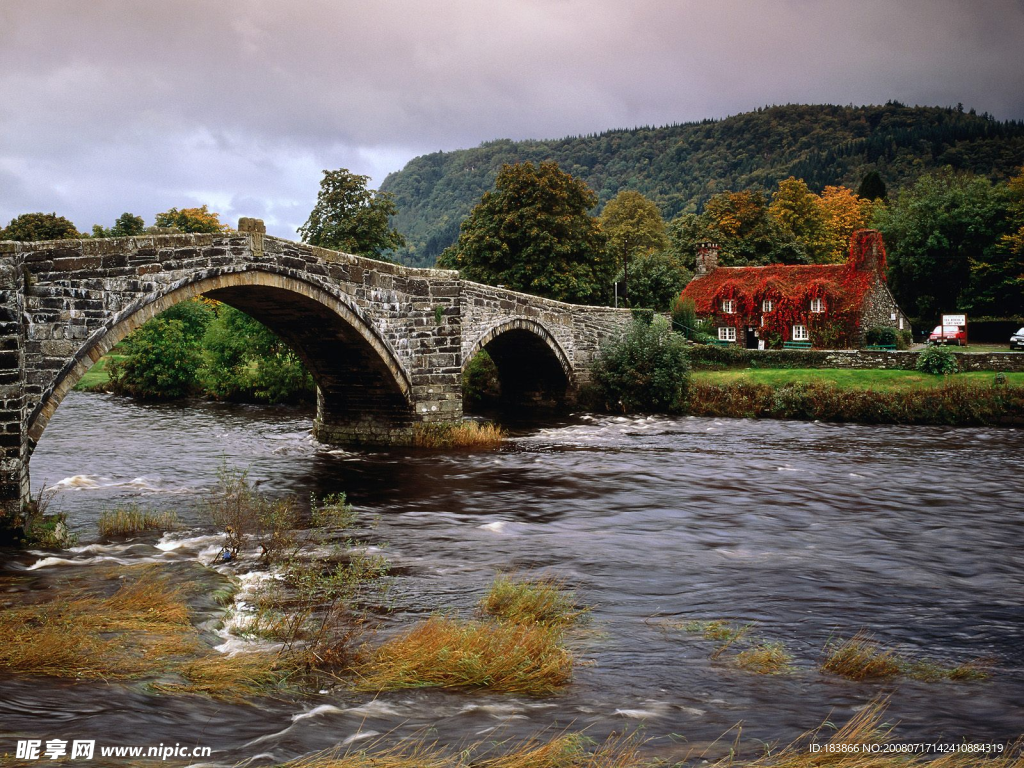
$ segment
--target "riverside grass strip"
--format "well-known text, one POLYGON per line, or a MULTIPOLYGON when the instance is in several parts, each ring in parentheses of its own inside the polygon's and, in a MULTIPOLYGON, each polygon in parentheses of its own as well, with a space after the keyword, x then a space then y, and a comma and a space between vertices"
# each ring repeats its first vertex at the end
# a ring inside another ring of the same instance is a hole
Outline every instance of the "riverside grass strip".
POLYGON ((824 657, 820 669, 855 681, 885 679, 904 676, 924 681, 948 680, 955 681, 983 680, 989 676, 983 661, 977 660, 963 663, 953 666, 946 666, 929 660, 909 659, 879 644, 867 633, 861 631, 848 640, 831 642, 826 645, 824 657))

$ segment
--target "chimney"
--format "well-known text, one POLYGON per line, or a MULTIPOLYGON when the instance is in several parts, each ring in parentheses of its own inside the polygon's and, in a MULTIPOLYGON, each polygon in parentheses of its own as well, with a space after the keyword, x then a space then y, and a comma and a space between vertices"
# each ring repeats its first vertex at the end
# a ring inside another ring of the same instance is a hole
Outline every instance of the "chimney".
POLYGON ((717 243, 709 242, 702 242, 697 245, 696 262, 696 270, 695 277, 702 277, 708 275, 718 267, 719 247, 717 243))
POLYGON ((848 262, 854 270, 876 272, 885 280, 886 273, 886 253, 881 233, 876 230, 861 229, 852 233, 850 243, 850 253, 848 262))

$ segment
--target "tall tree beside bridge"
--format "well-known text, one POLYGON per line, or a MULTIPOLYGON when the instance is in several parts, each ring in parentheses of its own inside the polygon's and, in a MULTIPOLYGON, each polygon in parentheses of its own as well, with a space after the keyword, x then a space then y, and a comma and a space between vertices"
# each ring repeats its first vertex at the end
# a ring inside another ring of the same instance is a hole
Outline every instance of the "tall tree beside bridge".
POLYGON ((391 227, 390 220, 397 212, 392 195, 369 190, 366 185, 370 177, 351 173, 343 168, 333 171, 324 171, 316 204, 307 221, 298 231, 305 243, 377 259, 391 260, 386 255, 395 249, 404 247, 405 241, 402 235, 391 227))
POLYGON ((0 229, 0 240, 20 241, 24 242, 66 239, 77 239, 84 236, 76 230, 74 223, 62 216, 58 216, 54 213, 40 213, 22 214, 13 219, 6 228, 0 229))
POLYGON ((587 212, 597 204, 597 196, 585 183, 560 170, 555 162, 542 162, 539 166, 528 163, 506 164, 499 173, 492 191, 486 192, 461 227, 458 241, 444 251, 438 261, 438 266, 458 270, 467 279, 568 302, 596 304, 606 302, 612 290, 614 263, 607 255, 605 238, 596 220, 587 212))

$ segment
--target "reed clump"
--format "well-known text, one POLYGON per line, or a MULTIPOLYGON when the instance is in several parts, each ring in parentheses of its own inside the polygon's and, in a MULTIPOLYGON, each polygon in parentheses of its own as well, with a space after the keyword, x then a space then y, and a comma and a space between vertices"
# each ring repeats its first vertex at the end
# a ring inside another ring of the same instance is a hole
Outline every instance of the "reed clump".
POLYGON ((171 512, 155 513, 143 510, 135 504, 127 506, 119 506, 112 510, 105 510, 101 515, 97 523, 99 535, 103 537, 119 537, 136 535, 148 530, 171 530, 178 527, 177 513, 171 512))
POLYGON ((457 423, 419 423, 414 426, 413 445, 418 448, 442 450, 447 449, 484 450, 498 448, 507 437, 507 433, 500 427, 492 423, 480 423, 473 421, 462 421, 457 423))
POLYGON ((201 694, 228 701, 239 702, 255 696, 265 695, 280 685, 283 679, 296 671, 295 664, 275 653, 245 653, 232 656, 210 655, 186 661, 176 666, 174 672, 184 680, 180 683, 160 683, 152 687, 163 692, 201 694))
POLYGON ((484 688, 497 692, 518 693, 537 696, 551 695, 572 680, 573 655, 562 643, 562 633, 558 628, 537 624, 518 625, 513 623, 467 621, 441 616, 434 616, 378 647, 367 661, 353 668, 356 678, 353 684, 357 690, 374 691, 435 687, 448 688, 484 688))
POLYGON ((909 659, 881 646, 869 634, 861 632, 847 640, 827 643, 825 650, 825 656, 820 669, 855 681, 877 679, 885 679, 901 676, 927 681, 945 680, 962 681, 980 680, 989 677, 983 661, 972 661, 953 666, 946 666, 932 661, 909 659))
POLYGON ((480 605, 484 612, 500 620, 521 624, 540 624, 552 626, 568 626, 579 622, 587 616, 589 609, 579 604, 575 594, 565 589, 563 583, 553 578, 521 579, 501 574, 493 583, 480 605))
POLYGON ((438 745, 406 742, 390 747, 369 748, 345 752, 333 751, 325 752, 288 762, 281 768, 639 768, 658 765, 640 757, 639 751, 640 743, 635 737, 613 736, 600 745, 579 733, 564 733, 547 740, 535 738, 520 742, 504 742, 489 745, 477 744, 458 751, 438 745))
POLYGON ((792 655, 787 652, 782 642, 761 641, 737 654, 735 661, 739 667, 758 674, 779 674, 791 670, 792 655))
POLYGON ((112 679, 137 677, 160 671, 166 666, 169 652, 185 652, 198 646, 181 590, 164 583, 155 570, 146 568, 136 580, 125 582, 113 595, 106 597, 77 593, 58 597, 49 602, 12 608, 0 613, 0 632, 6 641, 0 645, 0 668, 22 673, 77 679, 112 679))

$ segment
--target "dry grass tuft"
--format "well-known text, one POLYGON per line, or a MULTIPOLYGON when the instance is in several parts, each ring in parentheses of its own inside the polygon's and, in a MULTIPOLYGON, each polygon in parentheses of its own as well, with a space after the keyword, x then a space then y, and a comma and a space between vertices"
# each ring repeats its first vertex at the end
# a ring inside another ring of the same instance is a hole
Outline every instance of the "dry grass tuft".
POLYGON ((448 423, 419 423, 414 426, 413 445, 418 448, 435 449, 456 449, 481 450, 499 448, 508 434, 500 427, 491 423, 480 424, 474 421, 463 421, 454 424, 448 423))
POLYGON ((278 686, 282 678, 294 671, 294 667, 289 667, 277 654, 261 653, 250 653, 231 656, 207 656, 185 662, 177 666, 175 671, 184 679, 184 683, 164 683, 154 686, 157 690, 179 693, 196 693, 208 695, 214 698, 236 702, 243 701, 250 697, 264 695, 278 686))
POLYGON ((740 652, 735 659, 736 664, 742 668, 758 674, 777 674, 789 671, 791 667, 792 657, 785 649, 784 645, 780 642, 760 641, 750 648, 740 652))
POLYGON ((881 745, 902 743, 900 738, 893 739, 893 728, 883 722, 885 711, 885 703, 876 701, 859 712, 829 738, 823 738, 823 726, 807 734, 781 750, 753 760, 739 759, 733 751, 727 757, 713 763, 710 768, 981 768, 1024 768, 1024 745, 1020 742, 1006 746, 1001 754, 989 755, 981 752, 959 751, 944 754, 936 758, 928 754, 914 754, 898 751, 882 752, 881 745), (818 750, 812 753, 808 744, 818 744, 818 750), (877 745, 878 751, 873 751, 869 745, 877 745))
POLYGON ((152 567, 139 571, 135 581, 125 581, 116 593, 108 597, 76 593, 50 602, 13 608, 0 613, 0 633, 6 640, 0 647, 0 668, 22 673, 71 678, 123 678, 134 677, 163 668, 171 651, 183 652, 195 647, 196 634, 189 621, 189 615, 180 590, 166 584, 152 567))
POLYGON ((579 606, 574 593, 565 590, 562 583, 552 578, 530 579, 517 579, 502 574, 496 579, 482 602, 482 608, 484 612, 498 619, 519 624, 542 624, 552 626, 565 626, 573 624, 585 617, 589 609, 579 606))
POLYGON ((419 624, 376 649, 369 660, 353 669, 357 676, 354 686, 357 690, 376 691, 431 687, 479 687, 497 691, 541 696, 552 694, 572 679, 572 654, 561 644, 562 636, 558 629, 541 625, 519 625, 507 623, 464 621, 437 616, 419 624))
POLYGON ((892 650, 883 648, 868 635, 862 632, 841 643, 827 645, 825 651, 827 655, 820 669, 854 680, 885 679, 901 675, 924 681, 948 680, 957 681, 985 680, 989 675, 987 662, 981 660, 967 662, 951 667, 926 660, 913 660, 902 657, 892 650))
POLYGON ((104 511, 101 515, 97 524, 100 537, 129 536, 148 530, 170 530, 178 527, 177 515, 173 512, 154 513, 143 510, 136 505, 117 507, 113 510, 104 511))
POLYGON ((613 737, 598 746, 580 733, 565 733, 547 741, 532 739, 517 743, 505 742, 488 745, 485 750, 480 743, 459 751, 441 747, 436 744, 414 744, 407 742, 392 747, 377 749, 372 748, 351 752, 330 751, 288 762, 281 768, 641 768, 652 764, 639 758, 639 741, 630 737, 613 737))
POLYGON ((829 644, 826 648, 827 656, 821 665, 821 669, 853 680, 891 678, 903 672, 903 666, 900 659, 892 650, 883 648, 868 635, 862 632, 850 639, 837 644, 829 644))

